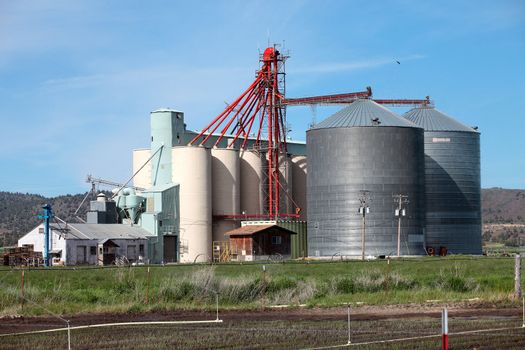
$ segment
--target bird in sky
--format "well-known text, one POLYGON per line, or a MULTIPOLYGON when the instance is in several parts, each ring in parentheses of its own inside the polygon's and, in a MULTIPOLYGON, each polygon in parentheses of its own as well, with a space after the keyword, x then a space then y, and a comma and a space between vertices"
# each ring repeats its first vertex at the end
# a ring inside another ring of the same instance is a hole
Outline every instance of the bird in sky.
POLYGON ((397 64, 401 64, 397 59, 396 62, 397 64))

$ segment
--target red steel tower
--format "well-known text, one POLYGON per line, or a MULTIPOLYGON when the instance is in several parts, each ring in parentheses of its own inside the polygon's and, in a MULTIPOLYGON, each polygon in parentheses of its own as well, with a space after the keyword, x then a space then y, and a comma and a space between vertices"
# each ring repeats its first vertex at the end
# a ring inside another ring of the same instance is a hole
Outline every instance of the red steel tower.
MULTIPOLYGON (((280 180, 279 165, 287 155, 286 132, 286 106, 297 105, 326 104, 348 104, 360 98, 372 98, 372 91, 369 86, 365 91, 332 95, 316 96, 289 99, 285 99, 285 62, 288 56, 281 53, 275 45, 265 49, 260 57, 261 67, 257 72, 255 80, 234 102, 229 105, 188 144, 193 145, 204 145, 214 135, 218 136, 213 146, 218 146, 226 134, 231 139, 227 146, 231 148, 238 139, 242 150, 248 147, 247 142, 251 133, 256 134, 253 148, 267 153, 268 166, 267 173, 267 203, 268 213, 264 216, 272 221, 282 217, 291 218, 298 218, 300 210, 297 206, 294 213, 282 213, 280 202, 285 196, 293 200, 288 190, 287 185, 280 180)), ((430 104, 430 99, 421 100, 374 100, 378 103, 396 105, 411 105, 430 104)), ((253 213, 246 213, 246 217, 261 217, 253 213)))

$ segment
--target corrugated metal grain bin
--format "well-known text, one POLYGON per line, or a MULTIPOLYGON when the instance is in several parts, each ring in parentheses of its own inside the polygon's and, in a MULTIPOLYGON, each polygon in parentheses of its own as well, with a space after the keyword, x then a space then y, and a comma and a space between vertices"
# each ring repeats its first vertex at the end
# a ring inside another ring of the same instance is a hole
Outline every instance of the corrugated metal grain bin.
POLYGON ((360 256, 362 248, 361 231, 362 217, 358 212, 360 205, 359 198, 361 191, 370 191, 370 213, 366 215, 366 243, 365 255, 393 255, 397 253, 397 222, 393 195, 400 194, 407 195, 410 201, 406 211, 408 215, 402 220, 401 255, 419 255, 424 253, 423 217, 424 213, 424 176, 423 129, 397 115, 373 101, 364 99, 355 102, 307 131, 308 174, 307 179, 308 234, 308 255, 314 257, 329 257, 336 254, 343 256, 360 256))
POLYGON ((285 228, 296 233, 296 235, 291 235, 291 258, 294 259, 303 258, 308 256, 307 235, 307 225, 306 221, 277 221, 278 226, 285 228))
POLYGON ((437 250, 442 246, 447 248, 449 253, 482 254, 481 231, 481 197, 480 174, 480 134, 475 130, 462 124, 432 107, 420 107, 411 110, 404 115, 405 118, 424 128, 425 167, 426 217, 426 245, 437 250))

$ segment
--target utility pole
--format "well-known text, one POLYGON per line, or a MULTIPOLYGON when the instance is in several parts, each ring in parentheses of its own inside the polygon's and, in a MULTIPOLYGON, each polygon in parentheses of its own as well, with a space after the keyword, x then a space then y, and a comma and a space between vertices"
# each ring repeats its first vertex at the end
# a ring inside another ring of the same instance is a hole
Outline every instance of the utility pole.
POLYGON ((361 236, 362 244, 362 255, 361 257, 363 261, 365 258, 365 247, 366 239, 365 241, 366 227, 366 215, 370 212, 369 208, 370 196, 370 191, 366 190, 362 190, 359 192, 359 196, 358 198, 360 203, 359 212, 362 216, 362 232, 361 236))
POLYGON ((406 216, 406 206, 409 202, 408 199, 408 195, 400 194, 395 194, 394 196, 393 194, 394 202, 397 203, 397 207, 395 210, 395 216, 398 217, 398 221, 397 242, 397 257, 400 257, 401 234, 401 218, 405 216, 406 216))

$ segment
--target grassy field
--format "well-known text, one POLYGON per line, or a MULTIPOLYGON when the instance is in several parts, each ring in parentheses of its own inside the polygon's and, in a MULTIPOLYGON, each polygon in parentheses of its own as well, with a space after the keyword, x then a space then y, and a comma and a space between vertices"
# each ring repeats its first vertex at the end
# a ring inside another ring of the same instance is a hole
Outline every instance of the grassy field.
POLYGON ((97 269, 92 268, 74 269, 61 268, 24 270, 24 296, 37 304, 21 301, 21 270, 0 270, 0 316, 13 315, 43 315, 52 312, 59 314, 94 312, 135 312, 186 309, 213 309, 215 305, 215 291, 219 291, 220 309, 254 309, 283 304, 291 305, 304 304, 315 306, 329 307, 349 302, 382 305, 391 304, 421 303, 432 299, 449 302, 478 298, 480 302, 510 305, 514 303, 510 297, 514 287, 514 258, 466 257, 426 258, 391 260, 360 261, 268 263, 264 264, 176 265, 150 267, 149 283, 146 266, 97 269))
MULTIPOLYGON (((243 320, 231 320, 217 325, 142 326, 77 330, 72 331, 71 341, 73 349, 219 349, 303 349, 312 347, 342 345, 348 343, 347 323, 343 320, 296 321, 270 320, 263 321, 243 320)), ((359 349, 439 349, 441 344, 439 318, 420 317, 416 318, 356 321, 351 324, 351 342, 356 343, 430 335, 438 335, 437 337, 380 344, 359 345, 359 349)), ((523 349, 525 345, 525 337, 522 328, 503 331, 464 335, 450 335, 450 349, 523 349)), ((36 349, 67 348, 67 337, 65 332, 58 333, 2 337, 2 349, 36 349)), ((522 325, 519 318, 496 318, 468 319, 451 317, 449 321, 450 333, 472 330, 514 327, 522 325)))

